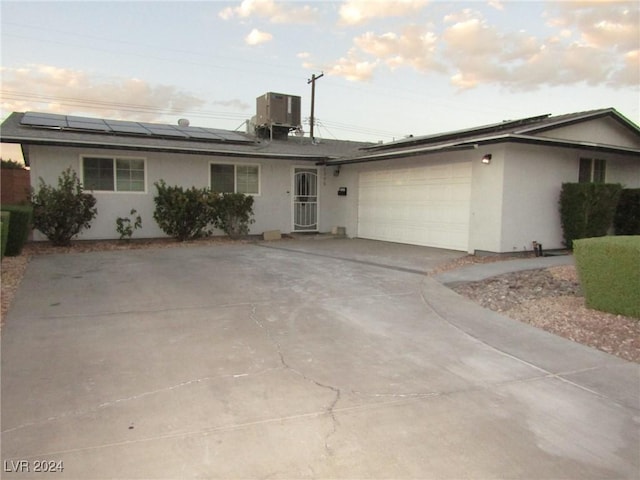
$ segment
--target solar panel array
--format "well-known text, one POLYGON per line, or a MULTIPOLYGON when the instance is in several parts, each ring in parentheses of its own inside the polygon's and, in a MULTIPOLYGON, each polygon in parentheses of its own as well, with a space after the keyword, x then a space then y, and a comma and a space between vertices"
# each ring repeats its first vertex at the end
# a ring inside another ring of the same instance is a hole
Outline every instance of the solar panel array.
POLYGON ((112 120, 44 113, 26 112, 21 120, 21 124, 36 127, 56 128, 68 130, 76 130, 90 132, 120 134, 192 140, 239 143, 252 143, 252 140, 236 132, 210 128, 147 123, 130 121, 112 120))

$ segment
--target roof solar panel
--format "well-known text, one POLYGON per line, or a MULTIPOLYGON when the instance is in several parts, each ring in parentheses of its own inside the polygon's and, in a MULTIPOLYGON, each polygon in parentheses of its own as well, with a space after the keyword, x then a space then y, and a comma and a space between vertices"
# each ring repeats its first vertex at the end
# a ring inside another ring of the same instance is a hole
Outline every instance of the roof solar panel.
POLYGON ((68 126, 69 128, 107 132, 111 131, 111 130, 104 121, 85 121, 88 120, 93 120, 91 119, 84 119, 68 117, 67 120, 68 126))
POLYGON ((202 128, 206 131, 219 136, 225 141, 242 142, 252 142, 251 140, 237 132, 217 129, 211 128, 202 128))
POLYGON ((56 128, 64 129, 68 128, 90 132, 153 136, 186 139, 216 142, 250 143, 254 141, 238 132, 211 128, 184 126, 117 120, 112 120, 77 116, 32 112, 27 112, 23 116, 20 124, 37 127, 56 128))
POLYGON ((103 119, 90 117, 75 116, 67 115, 66 117, 67 121, 74 121, 86 123, 90 123, 99 124, 101 125, 105 123, 103 119))
POLYGON ((203 140, 213 140, 220 141, 224 140, 222 136, 218 135, 203 128, 197 127, 178 127, 178 129, 188 135, 189 138, 203 140))
POLYGON ((127 121, 109 120, 105 120, 105 123, 110 127, 113 132, 118 133, 132 134, 149 135, 152 133, 140 124, 136 122, 127 121))
POLYGON ((37 126, 56 127, 63 128, 67 126, 67 121, 65 115, 52 114, 44 113, 26 112, 21 120, 21 124, 26 125, 37 126))
POLYGON ((143 124, 152 134, 161 136, 165 136, 183 138, 188 138, 187 134, 171 126, 167 125, 163 125, 143 124))
POLYGON ((244 136, 240 134, 236 133, 229 131, 231 132, 226 132, 223 136, 224 139, 228 141, 239 142, 247 142, 251 143, 253 141, 248 139, 244 136))

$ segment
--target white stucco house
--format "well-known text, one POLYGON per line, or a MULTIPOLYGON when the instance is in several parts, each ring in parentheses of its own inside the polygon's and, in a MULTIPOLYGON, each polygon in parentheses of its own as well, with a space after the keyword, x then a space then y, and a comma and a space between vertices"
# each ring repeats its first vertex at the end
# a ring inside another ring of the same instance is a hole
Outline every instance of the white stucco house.
POLYGON ((135 232, 135 238, 164 236, 153 219, 155 183, 163 178, 169 185, 210 187, 218 191, 234 191, 254 195, 255 222, 250 232, 256 234, 275 229, 285 232, 330 232, 335 226, 345 227, 348 236, 474 252, 506 253, 531 249, 533 240, 542 244, 545 250, 563 248, 558 203, 562 183, 584 181, 620 183, 629 188, 640 188, 640 128, 613 108, 556 116, 544 115, 440 134, 409 138, 381 145, 331 140, 312 141, 308 137, 260 138, 248 134, 180 125, 176 126, 35 113, 12 113, 1 126, 0 141, 21 144, 26 163, 31 167, 31 184, 37 188, 39 178, 52 185, 67 166, 77 171, 85 186, 97 199, 98 216, 79 239, 118 238, 114 221, 135 208, 143 218, 143 228, 135 232))

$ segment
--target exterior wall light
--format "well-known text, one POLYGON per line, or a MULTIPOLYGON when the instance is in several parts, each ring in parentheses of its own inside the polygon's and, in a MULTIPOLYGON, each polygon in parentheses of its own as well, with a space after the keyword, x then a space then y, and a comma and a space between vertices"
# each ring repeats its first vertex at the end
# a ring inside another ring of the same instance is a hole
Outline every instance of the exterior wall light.
POLYGON ((491 154, 487 154, 483 156, 481 161, 482 161, 483 164, 487 164, 487 165, 491 163, 492 156, 491 154))

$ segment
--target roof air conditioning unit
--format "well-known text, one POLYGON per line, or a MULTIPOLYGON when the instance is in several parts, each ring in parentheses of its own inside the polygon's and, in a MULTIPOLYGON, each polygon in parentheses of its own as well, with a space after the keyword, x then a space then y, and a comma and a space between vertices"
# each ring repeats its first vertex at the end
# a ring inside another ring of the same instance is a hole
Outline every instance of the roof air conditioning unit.
POLYGON ((284 138, 288 135, 289 131, 297 129, 301 126, 301 97, 292 95, 270 92, 256 98, 256 130, 257 134, 266 133, 273 137, 284 138))

